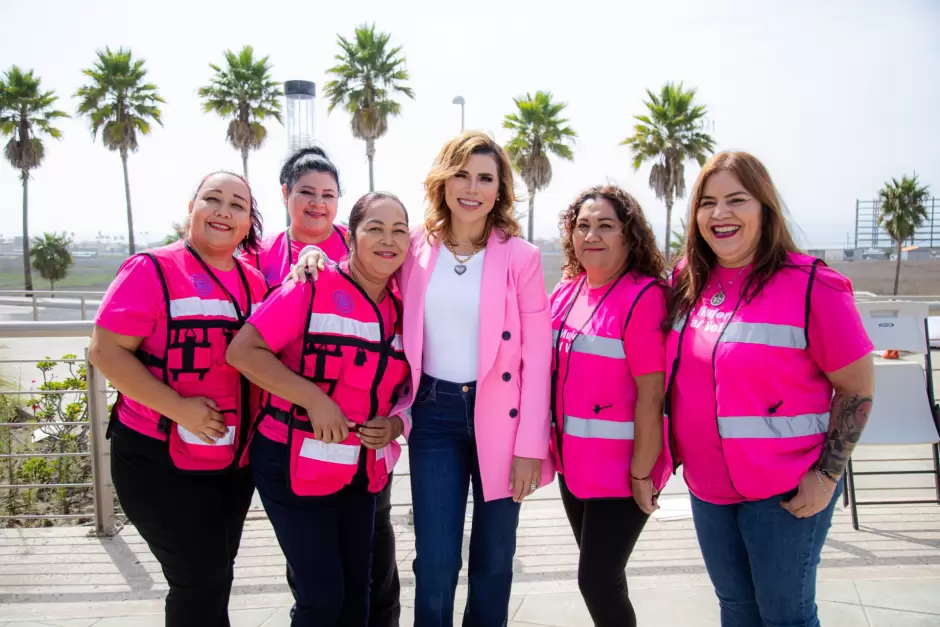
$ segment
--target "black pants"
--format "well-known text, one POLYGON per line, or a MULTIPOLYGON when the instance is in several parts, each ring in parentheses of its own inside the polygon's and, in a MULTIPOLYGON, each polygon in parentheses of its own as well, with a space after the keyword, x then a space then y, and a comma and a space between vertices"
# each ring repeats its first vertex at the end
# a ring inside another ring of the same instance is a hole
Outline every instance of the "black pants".
POLYGON ((233 563, 238 550, 243 527, 254 489, 249 468, 218 475, 202 475, 180 472, 171 466, 165 444, 136 432, 115 420, 111 443, 111 468, 114 486, 123 509, 160 563, 169 587, 165 602, 165 623, 167 627, 229 627, 228 606, 233 579, 233 563))
MULTIPOLYGON (((395 535, 390 516, 391 512, 391 491, 393 476, 390 473, 388 484, 377 496, 374 524, 374 539, 371 577, 369 627, 399 627, 401 610, 400 597, 400 582, 396 557, 395 535)), ((288 562, 287 567, 287 582, 295 600, 294 613, 296 610, 296 601, 297 597, 292 570, 288 562)))
POLYGON ((648 515, 641 510, 633 498, 599 499, 580 500, 569 491, 562 475, 558 475, 563 504, 580 550, 578 573, 579 588, 596 627, 637 627, 636 616, 628 595, 625 566, 648 519, 648 515))
POLYGON ((251 467, 261 499, 292 572, 296 602, 291 623, 292 627, 366 627, 368 623, 371 559, 376 496, 366 490, 364 471, 350 485, 331 495, 316 497, 301 497, 294 494, 289 485, 287 474, 288 447, 256 433, 250 447, 251 467))

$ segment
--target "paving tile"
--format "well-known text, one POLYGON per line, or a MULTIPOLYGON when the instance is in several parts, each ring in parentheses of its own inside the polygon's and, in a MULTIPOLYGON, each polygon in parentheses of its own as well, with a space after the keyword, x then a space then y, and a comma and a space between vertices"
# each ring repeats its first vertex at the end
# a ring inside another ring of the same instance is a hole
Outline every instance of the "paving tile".
POLYGON ((277 609, 266 621, 261 624, 261 627, 290 627, 291 620, 290 617, 290 606, 277 609))
POLYGON ((259 627, 264 624, 273 616, 276 611, 274 608, 260 608, 258 609, 230 610, 229 614, 231 627, 259 627))
POLYGON ((874 608, 866 608, 866 612, 869 620, 870 627, 940 627, 940 615, 909 612, 898 610, 893 610, 874 608))
POLYGON ((165 623, 165 616, 162 614, 154 614, 152 615, 113 617, 105 618, 93 624, 93 627, 164 627, 165 623))
POLYGON ((860 581, 855 582, 862 602, 866 607, 874 608, 902 610, 940 615, 940 596, 937 592, 940 587, 940 578, 935 579, 899 579, 860 581))
POLYGON ((866 618, 865 612, 861 606, 857 605, 824 601, 817 601, 819 619, 821 624, 827 627, 861 627, 868 624, 866 618))

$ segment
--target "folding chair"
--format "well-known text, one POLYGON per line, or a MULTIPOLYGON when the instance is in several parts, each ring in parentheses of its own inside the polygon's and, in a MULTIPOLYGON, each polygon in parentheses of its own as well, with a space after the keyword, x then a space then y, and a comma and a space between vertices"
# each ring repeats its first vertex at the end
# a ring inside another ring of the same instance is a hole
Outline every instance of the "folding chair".
POLYGON ((924 366, 914 361, 875 359, 875 388, 872 411, 859 443, 866 445, 899 445, 932 444, 933 470, 908 470, 855 472, 851 458, 848 463, 844 501, 851 509, 853 528, 859 530, 857 507, 867 505, 940 504, 940 411, 935 400, 928 325, 929 308, 926 303, 904 301, 856 302, 869 336, 877 351, 896 350, 924 355, 924 366), (913 475, 929 474, 934 476, 936 495, 935 500, 880 501, 857 502, 855 491, 855 477, 865 475, 913 475))

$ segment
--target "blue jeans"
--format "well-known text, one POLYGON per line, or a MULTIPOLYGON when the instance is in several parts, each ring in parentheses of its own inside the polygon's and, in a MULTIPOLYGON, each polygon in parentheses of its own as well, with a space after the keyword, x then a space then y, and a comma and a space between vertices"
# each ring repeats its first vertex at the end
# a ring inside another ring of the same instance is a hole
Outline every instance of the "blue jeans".
POLYGON ((458 384, 435 379, 424 375, 412 411, 413 426, 409 438, 409 448, 416 547, 414 566, 416 580, 415 627, 450 627, 453 623, 455 589, 462 564, 462 546, 468 489, 472 483, 473 507, 468 574, 468 598, 463 621, 464 627, 501 627, 507 625, 513 561, 520 505, 509 498, 484 502, 474 431, 475 383, 458 384))
POLYGON ((826 509, 810 518, 797 518, 781 507, 781 501, 789 500, 797 491, 762 500, 730 505, 714 505, 691 496, 694 524, 708 572, 719 599, 722 627, 820 627, 815 599, 817 568, 835 508, 843 488, 840 481, 826 509))
POLYGON ((287 475, 288 445, 272 441, 261 434, 255 434, 250 447, 250 465, 258 492, 289 566, 296 602, 291 623, 292 627, 306 627, 311 625, 341 627, 367 627, 369 614, 370 576, 373 543, 373 526, 376 496, 368 492, 365 486, 355 481, 334 494, 312 497, 296 496, 289 485, 287 475))

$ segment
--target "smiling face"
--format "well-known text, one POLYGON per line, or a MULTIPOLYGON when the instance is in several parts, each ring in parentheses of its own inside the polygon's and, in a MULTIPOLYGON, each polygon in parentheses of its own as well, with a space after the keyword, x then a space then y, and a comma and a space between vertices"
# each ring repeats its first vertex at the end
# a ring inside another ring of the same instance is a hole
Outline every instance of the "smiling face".
POLYGON ((286 185, 281 188, 286 201, 291 222, 291 232, 294 238, 305 243, 317 243, 330 234, 338 209, 338 187, 335 177, 330 173, 310 171, 299 177, 289 191, 286 185))
POLYGON ((497 160, 493 154, 472 154, 465 165, 455 174, 445 181, 444 186, 446 204, 451 213, 452 221, 468 225, 482 225, 494 207, 499 193, 499 168, 497 160))
POLYGON ((224 173, 217 173, 209 177, 203 182, 189 208, 190 214, 190 222, 189 237, 198 249, 209 250, 219 253, 232 254, 248 234, 252 226, 250 191, 247 185, 238 177, 224 173))
POLYGON ((388 279, 399 269, 403 262, 410 243, 406 212, 400 203, 388 198, 379 198, 371 201, 365 211, 361 221, 356 224, 355 233, 347 232, 347 240, 350 245, 355 265, 360 272, 375 281, 383 281, 388 279))
POLYGON ((752 196, 733 173, 725 170, 714 173, 706 180, 696 211, 697 226, 702 236, 717 257, 720 264, 725 267, 742 267, 752 261, 760 239, 762 223, 762 207, 760 201, 752 196))
POLYGON ((623 234, 623 223, 618 217, 614 207, 606 198, 588 198, 581 206, 572 235, 575 255, 587 273, 589 281, 593 283, 611 278, 625 266, 628 254, 623 234))

